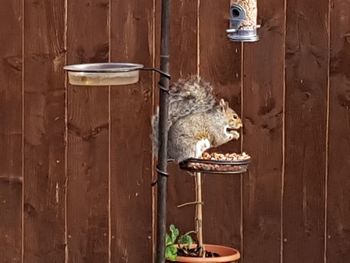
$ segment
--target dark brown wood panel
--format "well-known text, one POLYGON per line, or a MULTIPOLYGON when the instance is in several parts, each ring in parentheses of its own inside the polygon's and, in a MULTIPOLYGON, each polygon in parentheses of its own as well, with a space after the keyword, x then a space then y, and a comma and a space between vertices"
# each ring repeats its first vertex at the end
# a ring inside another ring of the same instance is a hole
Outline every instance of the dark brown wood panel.
POLYGON ((309 1, 296 0, 287 2, 286 55, 286 145, 285 186, 283 208, 283 216, 284 248, 283 259, 284 263, 299 262, 323 262, 324 258, 325 196, 326 154, 326 133, 328 74, 328 0, 313 0, 309 1))
POLYGON ((330 87, 329 144, 329 162, 328 185, 328 207, 327 262, 338 263, 344 262, 350 258, 350 174, 350 69, 350 0, 344 1, 337 0, 333 2, 331 14, 331 56, 330 87))
POLYGON ((63 72, 63 67, 65 63, 64 36, 65 21, 64 17, 65 11, 65 1, 37 1, 31 0, 25 2, 24 8, 25 12, 24 33, 25 40, 24 51, 24 80, 24 103, 25 107, 24 116, 25 123, 24 130, 25 139, 24 158, 25 169, 24 174, 25 181, 24 192, 24 262, 64 262, 65 258, 65 80, 63 72))
POLYGON ((263 25, 259 32, 260 40, 255 43, 244 43, 243 66, 244 77, 243 88, 243 101, 244 131, 243 150, 252 156, 252 162, 249 173, 244 176, 244 197, 243 242, 244 252, 243 259, 244 263, 263 262, 280 262, 281 232, 281 201, 283 154, 283 95, 284 73, 284 1, 274 0, 265 3, 258 0, 258 21, 263 25))
MULTIPOLYGON (((197 12, 198 8, 197 1, 191 1, 181 0, 179 1, 171 1, 171 8, 172 12, 171 16, 170 45, 170 72, 172 76, 171 82, 175 82, 180 78, 184 78, 197 74, 197 12)), ((180 230, 183 233, 194 229, 194 216, 195 206, 188 206, 181 208, 177 208, 177 205, 189 202, 194 201, 195 197, 194 186, 194 178, 184 171, 180 170, 177 163, 171 163, 168 168, 169 175, 168 182, 168 211, 167 216, 168 224, 175 224, 180 230)), ((158 27, 157 34, 158 45, 159 45, 160 33, 160 17, 157 18, 158 27)), ((160 12, 160 1, 158 1, 156 12, 160 12)), ((159 52, 159 46, 156 45, 156 51, 159 52)))
MULTIPOLYGON (((111 87, 111 140, 110 144, 111 152, 111 262, 152 262, 152 146, 150 137, 151 127, 153 84, 152 72, 141 72, 140 82, 135 85, 111 87)), ((112 0, 111 34, 111 61, 121 61, 141 63, 148 67, 152 66, 154 54, 153 50, 154 44, 153 24, 152 20, 154 9, 153 1, 133 1, 112 0)))
MULTIPOLYGON (((200 56, 199 65, 199 75, 204 79, 212 83, 217 98, 224 98, 236 112, 240 114, 241 110, 241 47, 240 43, 230 42, 226 35, 226 30, 229 24, 228 20, 229 14, 230 0, 221 0, 219 1, 201 1, 199 12, 199 26, 200 39, 199 52, 200 56)), ((240 250, 241 240, 241 175, 204 175, 203 180, 204 216, 203 220, 204 228, 204 242, 212 244, 220 244, 232 246, 240 250)), ((218 152, 240 152, 240 140, 231 142, 214 150, 218 152)))
POLYGON ((2 3, 0 10, 0 59, 0 116, 1 120, 0 139, 0 249, 1 261, 5 263, 16 262, 21 262, 22 248, 22 134, 22 46, 22 5, 20 1, 6 1, 2 3))
MULTIPOLYGON (((67 213, 68 227, 68 256, 69 262, 108 262, 109 256, 109 210, 108 205, 109 193, 108 189, 109 181, 109 96, 108 87, 78 87, 68 86, 68 97, 68 204, 67 213)), ((105 62, 109 60, 109 0, 90 1, 80 0, 68 2, 68 63, 105 62)))

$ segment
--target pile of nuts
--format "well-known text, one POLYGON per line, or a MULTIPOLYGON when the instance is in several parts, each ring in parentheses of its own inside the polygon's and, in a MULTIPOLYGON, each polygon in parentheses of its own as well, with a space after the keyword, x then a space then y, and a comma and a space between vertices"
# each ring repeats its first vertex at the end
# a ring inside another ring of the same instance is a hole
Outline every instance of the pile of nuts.
POLYGON ((203 153, 202 158, 200 159, 211 161, 216 161, 218 162, 214 164, 212 163, 205 163, 192 161, 188 163, 187 162, 187 167, 194 171, 196 170, 201 171, 210 171, 215 172, 213 171, 230 173, 230 172, 234 173, 245 172, 247 169, 247 164, 238 165, 236 164, 227 164, 227 162, 234 161, 242 161, 249 160, 250 156, 247 154, 243 152, 242 154, 233 153, 229 154, 211 153, 203 153), (221 164, 220 164, 220 161, 226 162, 221 164))
POLYGON ((244 152, 242 154, 232 153, 221 154, 219 153, 208 153, 206 152, 202 154, 202 159, 206 160, 225 161, 240 161, 247 160, 251 158, 249 155, 244 152))

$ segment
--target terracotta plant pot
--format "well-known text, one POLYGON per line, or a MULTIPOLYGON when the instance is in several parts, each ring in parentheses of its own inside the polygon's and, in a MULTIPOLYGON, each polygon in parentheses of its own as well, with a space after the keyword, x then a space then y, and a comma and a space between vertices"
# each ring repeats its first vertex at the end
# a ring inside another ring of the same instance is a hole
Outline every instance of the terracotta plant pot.
POLYGON ((181 256, 177 257, 176 262, 189 263, 193 262, 200 263, 229 263, 234 262, 240 259, 240 255, 239 251, 233 248, 217 245, 204 245, 206 250, 210 252, 216 253, 220 255, 219 257, 211 258, 188 257, 185 257, 181 256))

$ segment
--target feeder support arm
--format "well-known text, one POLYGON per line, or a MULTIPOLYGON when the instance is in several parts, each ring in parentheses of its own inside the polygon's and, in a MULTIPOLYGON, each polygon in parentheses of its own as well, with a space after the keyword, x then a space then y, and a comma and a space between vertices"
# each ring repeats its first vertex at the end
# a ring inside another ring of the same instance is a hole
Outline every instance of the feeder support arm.
POLYGON ((171 78, 170 74, 161 70, 162 69, 152 68, 143 68, 139 70, 148 71, 153 71, 161 75, 161 77, 164 77, 170 80, 171 78))

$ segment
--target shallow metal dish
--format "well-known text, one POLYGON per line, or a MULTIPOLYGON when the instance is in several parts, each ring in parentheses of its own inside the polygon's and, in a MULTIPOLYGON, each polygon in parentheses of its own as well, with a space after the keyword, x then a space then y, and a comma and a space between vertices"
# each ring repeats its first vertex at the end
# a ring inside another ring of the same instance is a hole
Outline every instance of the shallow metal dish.
POLYGON ((210 160, 191 158, 183 161, 179 164, 181 169, 193 172, 199 172, 211 174, 237 174, 246 172, 248 168, 249 163, 251 162, 251 158, 243 160, 238 161, 220 160, 210 160))
POLYGON ((88 64, 78 64, 65 66, 64 69, 68 71, 69 83, 73 85, 88 86, 97 86, 120 85, 125 85, 137 83, 139 80, 139 70, 143 68, 144 66, 140 64, 126 63, 92 63, 88 64))
POLYGON ((80 64, 68 65, 63 68, 67 71, 82 72, 105 72, 103 73, 112 72, 127 72, 142 69, 144 66, 141 64, 127 63, 91 63, 87 64, 80 64))

